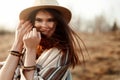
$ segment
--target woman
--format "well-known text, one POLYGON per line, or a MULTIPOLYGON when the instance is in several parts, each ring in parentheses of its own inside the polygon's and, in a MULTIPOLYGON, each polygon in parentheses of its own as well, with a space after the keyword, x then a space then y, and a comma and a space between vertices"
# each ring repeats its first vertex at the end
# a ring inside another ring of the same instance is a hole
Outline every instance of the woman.
POLYGON ((80 60, 78 56, 79 51, 78 53, 75 49, 77 48, 80 49, 81 53, 79 54, 82 54, 81 48, 79 43, 80 37, 72 30, 68 24, 71 18, 71 14, 69 10, 63 7, 57 6, 36 6, 38 7, 33 7, 23 10, 20 15, 20 22, 16 31, 15 40, 10 51, 10 53, 3 67, 1 68, 0 73, 0 80, 70 80, 72 79, 70 74, 69 69, 70 67, 74 67, 73 68, 80 63, 80 60))

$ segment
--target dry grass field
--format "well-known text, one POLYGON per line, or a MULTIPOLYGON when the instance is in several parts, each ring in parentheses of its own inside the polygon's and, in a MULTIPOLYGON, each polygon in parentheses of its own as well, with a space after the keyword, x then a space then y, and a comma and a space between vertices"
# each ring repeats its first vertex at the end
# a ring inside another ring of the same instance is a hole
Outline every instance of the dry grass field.
MULTIPOLYGON (((86 58, 85 56, 85 66, 79 65, 81 66, 77 66, 73 71, 72 69, 73 80, 120 80, 120 35, 119 37, 120 32, 119 31, 116 33, 112 32, 101 34, 94 34, 80 33, 81 37, 85 43, 88 50, 89 58, 86 58)), ((6 34, 4 35, 0 35, 0 61, 4 61, 6 58, 8 54, 8 50, 9 50, 13 42, 14 37, 13 34, 6 34)))

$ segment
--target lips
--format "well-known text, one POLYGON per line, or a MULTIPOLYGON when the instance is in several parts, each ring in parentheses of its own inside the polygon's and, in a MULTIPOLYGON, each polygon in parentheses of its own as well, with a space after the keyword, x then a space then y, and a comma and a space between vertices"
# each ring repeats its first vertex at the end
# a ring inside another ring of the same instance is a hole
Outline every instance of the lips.
POLYGON ((50 30, 47 28, 37 28, 36 27, 37 31, 44 32, 50 30))
POLYGON ((44 28, 40 29, 41 32, 44 32, 50 30, 48 29, 44 29, 46 28, 42 29, 44 28))

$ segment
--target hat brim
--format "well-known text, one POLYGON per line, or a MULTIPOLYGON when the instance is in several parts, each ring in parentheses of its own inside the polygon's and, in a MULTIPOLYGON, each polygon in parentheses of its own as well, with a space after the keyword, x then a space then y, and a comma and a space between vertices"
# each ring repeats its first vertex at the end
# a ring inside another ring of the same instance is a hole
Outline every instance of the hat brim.
POLYGON ((69 23, 71 19, 71 14, 70 10, 69 10, 66 8, 59 6, 47 5, 44 5, 40 6, 36 6, 28 8, 27 8, 22 11, 21 12, 19 16, 19 19, 22 20, 26 20, 30 14, 32 12, 38 9, 43 9, 48 8, 57 10, 62 13, 63 17, 65 18, 67 23, 69 23))

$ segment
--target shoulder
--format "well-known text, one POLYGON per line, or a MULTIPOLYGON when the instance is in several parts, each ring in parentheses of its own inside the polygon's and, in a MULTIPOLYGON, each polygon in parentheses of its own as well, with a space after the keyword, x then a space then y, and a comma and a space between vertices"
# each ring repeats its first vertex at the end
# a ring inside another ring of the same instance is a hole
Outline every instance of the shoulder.
POLYGON ((54 48, 49 49, 44 51, 39 58, 38 57, 37 63, 43 65, 50 64, 54 65, 53 64, 57 66, 58 65, 63 65, 67 63, 68 62, 68 58, 67 53, 65 53, 60 49, 54 47, 54 48))

